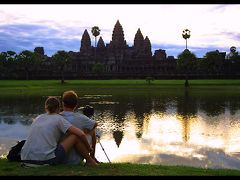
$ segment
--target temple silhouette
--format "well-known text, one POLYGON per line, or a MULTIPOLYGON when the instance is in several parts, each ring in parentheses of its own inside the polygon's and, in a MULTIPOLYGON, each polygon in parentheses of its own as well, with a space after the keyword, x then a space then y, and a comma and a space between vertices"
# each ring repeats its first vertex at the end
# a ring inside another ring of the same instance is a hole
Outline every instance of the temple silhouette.
MULTIPOLYGON (((162 49, 157 49, 152 54, 152 48, 150 39, 146 36, 144 37, 139 27, 135 35, 133 45, 129 46, 125 40, 123 28, 118 19, 112 31, 112 38, 109 43, 105 43, 103 37, 100 36, 96 47, 91 45, 91 38, 86 28, 82 35, 80 47, 78 52, 69 51, 68 53, 71 58, 71 65, 67 65, 63 72, 66 79, 146 79, 146 77, 150 76, 156 79, 185 79, 185 74, 187 73, 189 79, 203 79, 210 78, 217 79, 221 78, 230 79, 239 77, 238 71, 232 72, 234 67, 228 59, 226 59, 226 52, 218 52, 222 57, 219 62, 220 62, 216 71, 216 67, 212 66, 212 70, 201 68, 195 68, 189 69, 189 72, 177 69, 177 60, 172 56, 167 56, 166 51, 162 49), (93 71, 93 67, 98 63, 104 64, 104 70, 100 72, 93 71)), ((59 72, 52 62, 50 57, 44 55, 43 47, 37 47, 33 50, 42 55, 43 62, 37 72, 31 75, 36 79, 59 79, 59 72)), ((19 77, 20 79, 24 77, 20 70, 19 77)), ((199 62, 204 58, 197 58, 199 62)))
POLYGON ((91 39, 86 28, 82 36, 80 50, 79 52, 75 52, 71 51, 69 52, 72 58, 72 67, 68 71, 72 72, 68 76, 78 77, 80 76, 90 78, 91 76, 93 66, 97 63, 101 63, 105 65, 105 70, 104 74, 110 77, 120 78, 129 77, 134 77, 145 78, 146 76, 150 76, 155 73, 159 73, 170 74, 175 72, 176 66, 176 61, 173 56, 167 56, 165 50, 159 49, 155 51, 153 56, 152 54, 151 43, 147 35, 145 39, 139 27, 134 38, 133 46, 129 46, 126 42, 122 25, 120 23, 118 19, 112 33, 112 40, 105 45, 103 38, 100 36, 97 44, 95 57, 95 47, 91 46, 91 39))

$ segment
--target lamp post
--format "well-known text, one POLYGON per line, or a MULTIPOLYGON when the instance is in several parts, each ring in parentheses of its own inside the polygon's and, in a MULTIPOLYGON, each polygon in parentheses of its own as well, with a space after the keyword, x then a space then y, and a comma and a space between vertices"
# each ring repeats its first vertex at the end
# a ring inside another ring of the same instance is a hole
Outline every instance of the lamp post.
POLYGON ((182 36, 186 41, 186 50, 187 48, 187 39, 190 38, 190 33, 191 31, 187 29, 184 29, 182 35, 182 36))

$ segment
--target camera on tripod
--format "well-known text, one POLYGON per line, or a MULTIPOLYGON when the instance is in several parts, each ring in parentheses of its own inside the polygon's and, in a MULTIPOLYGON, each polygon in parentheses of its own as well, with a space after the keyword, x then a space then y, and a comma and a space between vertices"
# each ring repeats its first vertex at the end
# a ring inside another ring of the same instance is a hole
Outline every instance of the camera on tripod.
POLYGON ((84 106, 86 107, 81 108, 84 115, 87 115, 85 116, 90 117, 94 115, 94 108, 92 106, 88 105, 84 106))

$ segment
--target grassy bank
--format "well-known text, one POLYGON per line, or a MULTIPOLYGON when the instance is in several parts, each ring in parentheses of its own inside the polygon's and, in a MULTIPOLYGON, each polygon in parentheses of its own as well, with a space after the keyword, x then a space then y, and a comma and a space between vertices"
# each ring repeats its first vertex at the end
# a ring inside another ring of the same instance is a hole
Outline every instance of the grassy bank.
POLYGON ((50 166, 34 168, 22 168, 19 162, 8 162, 7 159, 0 159, 0 176, 60 176, 240 176, 240 171, 236 170, 218 169, 207 169, 199 168, 184 166, 170 166, 156 165, 142 164, 120 163, 113 163, 111 164, 107 163, 103 163, 99 165, 101 166, 95 167, 85 167, 81 165, 75 166, 57 165, 59 166, 50 166))
MULTIPOLYGON (((153 91, 157 91, 161 90, 164 91, 168 91, 185 90, 184 84, 185 80, 154 80, 151 84, 147 84, 145 80, 66 80, 64 84, 60 84, 60 80, 28 80, 30 81, 22 80, 0 80, 0 96, 22 96, 20 95, 29 96, 39 96, 60 95, 67 90, 74 90, 79 93, 87 94, 91 94, 92 91, 96 92, 100 94, 111 94, 113 91, 117 93, 123 93, 126 91, 135 93, 136 90, 144 92, 149 90, 153 91)), ((189 80, 190 86, 189 90, 211 90, 218 91, 216 90, 225 91, 230 93, 233 91, 235 92, 240 90, 240 80, 189 80)))

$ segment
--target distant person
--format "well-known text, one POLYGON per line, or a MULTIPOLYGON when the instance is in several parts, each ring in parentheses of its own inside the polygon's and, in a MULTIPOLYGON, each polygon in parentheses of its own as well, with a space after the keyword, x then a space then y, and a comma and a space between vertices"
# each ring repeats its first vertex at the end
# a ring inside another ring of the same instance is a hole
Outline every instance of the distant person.
POLYGON ((60 103, 58 99, 54 97, 49 97, 45 102, 45 108, 47 113, 39 115, 35 119, 31 125, 29 134, 23 147, 21 151, 21 160, 26 163, 36 164, 41 165, 45 164, 54 165, 63 164, 65 158, 71 149, 76 149, 77 153, 81 154, 86 160, 86 165, 98 165, 90 156, 90 154, 93 150, 88 143, 87 138, 84 132, 74 126, 66 120, 59 114, 60 108, 60 103), (64 140, 59 143, 60 138, 66 133, 71 133, 64 140))
MULTIPOLYGON (((74 112, 78 104, 78 95, 73 91, 65 91, 62 97, 62 100, 63 112, 60 113, 63 117, 73 125, 78 128, 85 132, 86 136, 87 134, 89 145, 90 143, 93 149, 93 150, 90 154, 91 158, 95 160, 96 163, 99 163, 95 156, 96 136, 95 128, 97 127, 97 122, 80 113, 78 113, 74 112)), ((75 149, 72 149, 66 158, 65 163, 68 164, 75 165, 81 163, 85 157, 79 156, 75 149)), ((63 138, 64 139, 68 136, 64 135, 63 138)))

